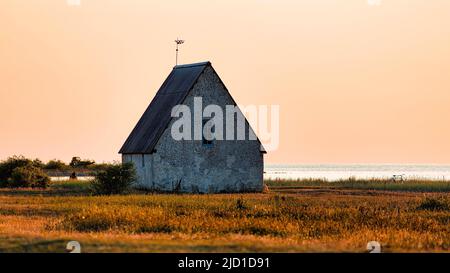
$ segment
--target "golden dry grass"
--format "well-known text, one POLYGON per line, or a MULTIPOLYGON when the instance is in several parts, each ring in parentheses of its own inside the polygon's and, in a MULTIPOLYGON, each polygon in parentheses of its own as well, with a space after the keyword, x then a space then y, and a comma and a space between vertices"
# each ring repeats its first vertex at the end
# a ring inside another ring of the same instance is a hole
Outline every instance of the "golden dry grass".
POLYGON ((449 195, 445 193, 422 193, 379 191, 354 189, 299 188, 261 194, 178 195, 158 194, 153 195, 137 194, 118 196, 86 196, 86 184, 61 182, 46 190, 20 190, 0 189, 0 252, 63 252, 68 240, 78 240, 85 252, 256 252, 264 251, 275 252, 365 252, 367 242, 375 240, 381 242, 384 252, 421 252, 450 251, 450 224, 449 195))

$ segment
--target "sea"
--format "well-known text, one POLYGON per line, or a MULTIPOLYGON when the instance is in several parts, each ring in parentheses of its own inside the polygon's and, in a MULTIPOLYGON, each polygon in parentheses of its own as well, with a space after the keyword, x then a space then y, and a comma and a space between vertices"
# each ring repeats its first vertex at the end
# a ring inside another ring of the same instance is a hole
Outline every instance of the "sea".
MULTIPOLYGON (((362 179, 369 179, 373 178, 382 179, 390 179, 394 176, 401 176, 405 179, 421 179, 441 181, 450 181, 450 165, 421 165, 381 164, 269 164, 264 166, 264 179, 289 179, 293 180, 302 179, 323 179, 331 182, 335 181, 344 180, 351 178, 362 179)), ((70 178, 67 176, 52 177, 52 181, 66 180, 70 178)), ((90 180, 94 177, 86 176, 80 176, 78 180, 90 180)))
POLYGON ((324 179, 330 182, 352 178, 361 179, 369 179, 373 178, 382 179, 390 179, 396 176, 401 176, 405 179, 423 179, 441 181, 450 181, 450 165, 421 165, 381 164, 311 164, 293 165, 271 164, 265 166, 264 179, 306 179, 310 178, 317 179, 324 179))

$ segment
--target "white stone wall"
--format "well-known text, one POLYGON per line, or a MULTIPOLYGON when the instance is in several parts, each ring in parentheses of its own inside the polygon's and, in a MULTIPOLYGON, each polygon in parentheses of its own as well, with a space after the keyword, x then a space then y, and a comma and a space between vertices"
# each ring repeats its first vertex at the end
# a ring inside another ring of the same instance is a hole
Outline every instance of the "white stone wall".
MULTIPOLYGON (((214 144, 211 148, 203 146, 201 141, 185 141, 175 141, 171 136, 170 128, 174 121, 173 119, 155 147, 156 153, 149 155, 144 155, 144 165, 142 161, 142 155, 123 155, 123 162, 132 161, 135 165, 139 179, 138 183, 140 187, 162 191, 174 191, 177 185, 180 184, 180 192, 206 193, 262 191, 263 185, 263 155, 260 151, 260 143, 255 140, 214 140, 214 144)), ((188 105, 193 113, 193 97, 203 97, 203 107, 209 104, 217 104, 225 109, 225 105, 234 105, 232 100, 212 68, 208 67, 200 77, 183 104, 188 105)))
POLYGON ((152 180, 154 182, 153 175, 153 168, 152 161, 153 154, 123 154, 122 157, 122 162, 133 162, 134 166, 135 166, 136 170, 137 177, 136 186, 142 188, 153 188, 152 180))

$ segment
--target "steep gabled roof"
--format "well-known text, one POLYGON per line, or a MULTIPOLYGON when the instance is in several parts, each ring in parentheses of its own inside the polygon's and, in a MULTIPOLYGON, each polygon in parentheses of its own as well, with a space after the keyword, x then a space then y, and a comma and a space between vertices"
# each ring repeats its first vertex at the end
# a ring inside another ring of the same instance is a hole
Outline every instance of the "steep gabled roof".
POLYGON ((193 64, 181 65, 175 66, 170 74, 164 82, 148 107, 118 153, 124 154, 144 154, 151 153, 156 145, 160 137, 170 122, 172 108, 177 105, 182 103, 206 67, 210 66, 211 62, 202 62, 193 64))

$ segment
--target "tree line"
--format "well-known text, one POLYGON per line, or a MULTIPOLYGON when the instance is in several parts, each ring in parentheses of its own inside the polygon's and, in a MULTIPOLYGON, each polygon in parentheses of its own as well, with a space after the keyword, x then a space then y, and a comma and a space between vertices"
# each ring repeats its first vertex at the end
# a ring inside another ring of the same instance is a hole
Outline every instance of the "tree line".
POLYGON ((125 192, 130 189, 136 178, 135 170, 133 164, 105 163, 98 164, 91 160, 84 160, 79 157, 73 157, 69 165, 60 160, 51 160, 45 163, 38 159, 29 159, 22 156, 12 156, 0 162, 0 188, 4 187, 17 188, 47 188, 51 182, 50 174, 55 172, 70 173, 71 178, 76 178, 76 172, 83 172, 91 175, 95 177, 91 183, 93 192, 99 194, 119 194, 125 192))

